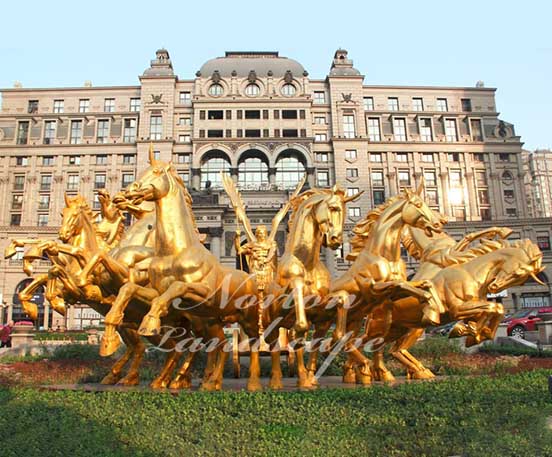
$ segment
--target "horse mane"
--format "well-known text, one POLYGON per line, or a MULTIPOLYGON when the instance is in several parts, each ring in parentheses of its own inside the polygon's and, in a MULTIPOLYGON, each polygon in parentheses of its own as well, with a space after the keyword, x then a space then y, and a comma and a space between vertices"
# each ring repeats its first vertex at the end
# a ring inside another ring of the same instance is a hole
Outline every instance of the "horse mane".
POLYGON ((496 251, 499 249, 511 247, 521 247, 509 242, 506 240, 497 240, 481 239, 478 244, 464 251, 455 251, 451 249, 444 255, 442 259, 444 267, 466 263, 477 257, 496 251))
POLYGON ((178 174, 175 168, 174 168, 171 163, 170 168, 170 173, 171 178, 175 180, 182 189, 184 196, 184 200, 187 208, 190 214, 191 220, 192 220, 193 228, 199 238, 200 234, 199 230, 193 209, 193 199, 181 177, 178 174))
POLYGON ((410 256, 419 261, 423 253, 422 249, 415 243, 410 231, 411 230, 404 230, 401 237, 401 241, 403 245, 407 251, 410 256))
POLYGON ((354 258, 357 256, 364 247, 370 234, 375 222, 385 210, 400 200, 404 198, 404 195, 400 194, 390 198, 367 213, 366 217, 358 222, 352 230, 353 236, 350 240, 351 250, 347 257, 354 258))

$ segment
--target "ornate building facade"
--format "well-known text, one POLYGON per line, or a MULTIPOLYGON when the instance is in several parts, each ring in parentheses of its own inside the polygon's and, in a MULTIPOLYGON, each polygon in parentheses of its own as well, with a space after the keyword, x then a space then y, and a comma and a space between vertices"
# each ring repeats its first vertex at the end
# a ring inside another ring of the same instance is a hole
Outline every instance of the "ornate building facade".
MULTIPOLYGON (((2 90, 2 109, 0 115, 0 191, 7 197, 0 202, 0 247, 4 248, 13 237, 55 238, 65 194, 82 193, 99 210, 96 189, 105 188, 113 194, 131 183, 146 167, 150 141, 158 158, 173 162, 194 196, 194 206, 200 230, 206 234, 206 244, 225 264, 237 264, 233 241, 236 221, 229 201, 220 188, 220 171, 227 171, 240 187, 253 224, 267 224, 305 173, 309 186, 326 187, 338 183, 352 193, 365 189, 363 196, 347 208, 346 232, 374 206, 406 187, 414 187, 424 178, 426 202, 450 218, 449 231, 456 236, 497 224, 514 228, 513 238, 530 238, 538 242, 545 254, 545 263, 551 265, 549 214, 530 212, 524 180, 527 174, 521 140, 513 125, 499 118, 494 90, 479 83, 474 87, 420 87, 367 85, 345 50, 337 50, 325 79, 313 79, 300 63, 272 52, 227 52, 225 56, 207 61, 191 79, 180 79, 174 72, 168 51, 161 49, 134 87, 92 87, 40 89, 11 88, 2 90)), ((15 293, 25 284, 20 252, 14 259, 0 261, 0 281, 3 311, 1 319, 23 318, 15 293)), ((548 303, 551 289, 532 283, 499 297, 509 309, 548 303)), ((72 328, 97 323, 99 317, 75 306, 64 324, 72 328)), ((326 261, 334 275, 349 267, 344 258, 350 246, 346 240, 341 252, 324 252, 326 261)), ((45 327, 60 322, 44 304, 40 318, 45 327)), ((286 229, 282 225, 277 239, 282 247, 286 229)), ((43 260, 36 271, 47 270, 48 262, 43 260)))
POLYGON ((552 151, 543 149, 532 151, 523 150, 522 154, 524 166, 524 178, 526 189, 529 214, 534 217, 552 217, 552 151))

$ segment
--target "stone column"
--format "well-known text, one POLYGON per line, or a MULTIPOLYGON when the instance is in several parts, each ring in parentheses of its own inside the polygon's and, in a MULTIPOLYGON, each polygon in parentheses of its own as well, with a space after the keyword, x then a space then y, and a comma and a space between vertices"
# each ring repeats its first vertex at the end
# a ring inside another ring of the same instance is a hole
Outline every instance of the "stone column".
POLYGON ((11 321, 13 317, 13 304, 11 303, 8 304, 7 317, 7 322, 11 321))
POLYGON ((268 169, 268 174, 269 184, 271 185, 275 185, 276 183, 276 168, 274 167, 272 167, 268 169))
POLYGON ((201 173, 201 169, 199 168, 191 168, 191 172, 192 178, 191 182, 192 188, 193 188, 199 191, 200 190, 201 178, 200 180, 201 173))
POLYGON ((316 187, 315 171, 315 168, 313 167, 307 167, 306 169, 307 177, 307 181, 311 189, 316 187))
POLYGON ((210 227, 209 230, 211 241, 210 245, 212 254, 218 259, 220 260, 221 256, 221 238, 223 234, 223 230, 222 227, 210 227))
POLYGON ((44 306, 44 319, 43 324, 44 330, 48 330, 49 326, 49 314, 50 308, 49 304, 45 301, 44 306))
POLYGON ((231 167, 230 170, 230 174, 233 180, 236 185, 238 184, 238 168, 236 167, 231 167))
POLYGON ((448 180, 448 171, 440 171, 441 186, 442 192, 441 191, 442 201, 442 207, 446 215, 453 216, 452 212, 452 208, 450 206, 448 194, 449 193, 448 180))
POLYGON ((467 171, 465 175, 465 179, 467 187, 467 199, 468 199, 466 207, 466 221, 474 220, 474 218, 479 219, 478 207, 477 202, 477 198, 474 185, 474 174, 471 167, 467 171))

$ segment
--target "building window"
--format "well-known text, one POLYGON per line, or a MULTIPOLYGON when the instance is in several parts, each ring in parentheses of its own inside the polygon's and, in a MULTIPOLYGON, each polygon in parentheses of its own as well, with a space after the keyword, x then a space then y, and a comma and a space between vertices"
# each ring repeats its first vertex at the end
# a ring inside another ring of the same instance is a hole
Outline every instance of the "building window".
POLYGON ((394 118, 393 121, 393 126, 394 140, 397 141, 405 141, 407 140, 406 129, 406 122, 404 118, 394 118))
POLYGON ((418 97, 416 97, 412 99, 412 105, 413 111, 415 111, 419 112, 424 110, 423 101, 423 99, 418 97))
POLYGON ((353 161, 357 159, 357 150, 355 149, 351 149, 349 150, 345 150, 345 158, 348 160, 353 161))
POLYGON ((443 112, 444 112, 448 111, 448 107, 447 100, 446 98, 437 98, 436 103, 436 111, 443 112))
POLYGON ((104 189, 106 186, 106 176, 105 174, 101 174, 95 173, 94 189, 104 189))
POLYGON ((330 160, 329 159, 328 153, 324 152, 319 152, 321 153, 316 153, 315 158, 316 156, 316 161, 326 163, 330 160))
MULTIPOLYGON (((213 130, 208 130, 207 133, 207 137, 210 138, 222 138, 223 136, 223 130, 221 129, 215 129, 213 130)), ((260 137, 260 134, 259 135, 260 137)))
POLYGON ((132 112, 139 112, 141 108, 141 99, 139 98, 132 98, 130 99, 130 103, 129 110, 132 112))
POLYGON ((483 163, 484 161, 484 154, 480 153, 474 153, 474 161, 476 162, 483 163))
POLYGON ((150 139, 153 140, 160 140, 162 136, 162 116, 152 115, 150 118, 150 139))
POLYGON ((46 144, 52 144, 54 143, 56 128, 56 121, 45 121, 44 132, 44 139, 43 143, 46 144))
POLYGON ((179 103, 182 105, 190 105, 191 103, 191 92, 180 92, 179 95, 179 103))
POLYGON ((456 120, 454 119, 445 119, 445 131, 446 141, 450 142, 454 142, 458 141, 456 124, 456 120))
POLYGON ((79 189, 80 178, 78 174, 69 174, 68 177, 67 186, 67 190, 70 191, 78 191, 79 189))
POLYGON ((488 190, 484 189, 480 189, 479 191, 478 189, 478 199, 480 204, 484 205, 488 205, 489 203, 489 199, 488 190))
POLYGON ((210 120, 222 120, 223 118, 223 110, 209 110, 207 113, 207 119, 210 120))
POLYGON ((10 225, 15 226, 20 226, 21 224, 21 214, 11 214, 10 219, 10 225))
POLYGON ((438 198, 438 193, 436 189, 426 189, 425 192, 425 198, 427 202, 430 206, 438 206, 439 203, 438 198))
POLYGON ((80 144, 82 141, 82 121, 80 120, 72 120, 71 123, 70 144, 80 144))
POLYGON ((462 176, 461 171, 457 170, 451 170, 449 173, 450 186, 453 187, 458 188, 462 187, 462 176))
POLYGON ((346 177, 349 178, 355 179, 358 178, 359 174, 358 172, 358 168, 347 168, 346 171, 346 177))
POLYGON ((499 153, 498 155, 500 163, 501 162, 510 162, 510 154, 508 153, 499 153))
POLYGON ((80 99, 79 102, 79 113, 85 113, 89 112, 90 102, 90 100, 88 99, 80 99))
MULTIPOLYGON (((179 120, 178 125, 183 126, 191 126, 192 124, 192 119, 189 117, 181 117, 183 118, 179 118, 179 120)), ((227 113, 227 118, 230 119, 230 116, 228 116, 228 111, 227 113)))
POLYGON ((23 175, 15 175, 14 180, 14 185, 13 190, 18 191, 23 191, 24 189, 25 176, 23 175))
POLYGON ((297 119, 297 110, 282 110, 281 117, 283 119, 297 119))
POLYGON ((408 162, 408 153, 396 153, 395 156, 395 161, 404 163, 408 162))
POLYGON ((471 136, 473 141, 483 141, 483 136, 482 129, 481 120, 477 119, 472 119, 470 120, 470 124, 471 136))
POLYGON ((388 97, 388 110, 393 111, 398 111, 399 109, 399 102, 397 97, 388 97))
POLYGON ((449 162, 459 162, 460 160, 460 154, 456 152, 452 153, 448 153, 447 155, 447 158, 449 162))
POLYGON ((104 99, 104 112, 115 112, 115 99, 113 98, 108 98, 104 99))
POLYGON ((179 142, 184 143, 190 143, 191 141, 191 135, 187 134, 182 134, 184 135, 179 135, 179 142))
POLYGON ((20 210, 22 209, 23 201, 23 195, 21 194, 15 194, 12 196, 12 200, 11 209, 14 210, 20 210))
POLYGON ((425 142, 429 142, 433 141, 432 128, 432 124, 431 119, 427 118, 424 118, 420 120, 420 140, 425 142))
POLYGON ((122 176, 122 188, 124 189, 130 186, 135 180, 134 173, 123 173, 122 176))
POLYGON ((128 165, 135 164, 136 160, 136 156, 133 154, 124 154, 123 157, 123 164, 128 165))
POLYGON ((370 153, 369 158, 370 158, 370 162, 381 163, 382 161, 382 154, 380 153, 370 153))
POLYGON ((487 184, 487 180, 485 171, 478 171, 475 173, 475 177, 477 186, 486 186, 487 184))
POLYGON ((329 187, 330 184, 329 179, 329 171, 327 170, 320 170, 318 171, 317 172, 317 183, 318 187, 329 187))
POLYGON ((201 167, 201 188, 206 189, 208 181, 211 187, 216 188, 222 187, 221 172, 229 172, 230 168, 230 164, 226 158, 216 156, 205 161, 201 167))
POLYGON ((45 166, 53 166, 55 163, 55 157, 53 156, 42 156, 42 165, 45 166))
POLYGON ((384 178, 383 171, 379 171, 373 170, 371 173, 372 186, 377 187, 383 187, 384 185, 384 178))
POLYGON ((364 110, 367 111, 373 111, 374 109, 374 101, 373 97, 363 97, 363 102, 364 110))
POLYGON ((315 124, 324 125, 326 124, 326 117, 324 116, 315 116, 314 118, 314 122, 315 124))
POLYGON ((96 165, 107 165, 108 161, 108 156, 104 154, 99 154, 101 155, 96 155, 96 165))
POLYGON ((516 217, 517 215, 517 209, 515 208, 506 208, 506 215, 509 217, 516 217))
POLYGON ((424 174, 423 174, 425 182, 425 185, 431 187, 436 186, 436 175, 435 171, 424 171, 424 174))
POLYGON ((27 166, 29 162, 29 160, 27 156, 20 156, 16 157, 16 165, 19 166, 27 166))
POLYGON ((354 115, 343 115, 343 129, 344 137, 347 138, 355 138, 356 134, 355 127, 355 122, 354 115))
POLYGON ((515 197, 514 190, 510 189, 505 189, 503 192, 504 198, 505 200, 510 202, 514 201, 515 197))
POLYGON ((281 89, 281 91, 282 95, 290 97, 290 96, 294 96, 296 92, 296 90, 295 85, 287 83, 289 84, 284 84, 281 89))
POLYGON ((191 155, 189 154, 184 154, 180 153, 176 155, 177 160, 175 161, 179 164, 186 164, 191 162, 191 155))
POLYGON ((324 104, 326 103, 326 99, 325 92, 323 91, 315 91, 314 94, 313 104, 324 104))
POLYGON ((348 217, 352 219, 355 219, 360 218, 361 214, 361 210, 360 207, 349 207, 348 210, 348 217))
POLYGON ((109 120, 98 120, 97 139, 97 143, 106 143, 108 142, 109 134, 109 120))
POLYGON ((296 187, 305 174, 305 168, 299 159, 294 156, 290 155, 279 158, 276 164, 276 183, 279 188, 288 189, 292 189, 296 187))
POLYGON ((178 171, 178 174, 180 178, 183 182, 185 186, 188 186, 189 184, 189 173, 186 171, 178 171))
POLYGON ((466 218, 465 208, 461 207, 455 207, 457 208, 453 208, 453 215, 457 221, 464 221, 466 218))
POLYGON ((28 103, 28 113, 31 114, 36 113, 38 112, 39 102, 38 100, 29 100, 28 103))
POLYGON ((53 107, 53 113, 63 113, 64 111, 64 100, 54 100, 53 107))
POLYGON ((544 232, 539 232, 541 233, 537 233, 537 243, 539 248, 544 251, 549 251, 550 249, 550 237, 548 233, 544 232))
POLYGON ((69 156, 68 161, 69 165, 80 165, 81 161, 81 156, 79 155, 75 155, 73 156, 69 156))
POLYGON ((27 144, 28 142, 29 130, 29 122, 27 121, 21 121, 23 122, 19 122, 18 126, 17 137, 17 144, 21 145, 23 144, 27 144))
POLYGON ((433 153, 422 153, 421 157, 421 161, 427 163, 433 163, 434 161, 434 157, 433 153))
POLYGON ((213 84, 209 87, 208 91, 209 95, 213 96, 214 97, 219 97, 223 95, 224 91, 222 85, 218 84, 213 84))
POLYGON ((351 197, 354 195, 358 194, 360 190, 358 187, 348 187, 346 191, 346 195, 349 197, 351 197))
POLYGON ((409 186, 411 185, 410 176, 410 172, 406 170, 399 170, 398 173, 399 186, 409 186))
POLYGON ((368 121, 368 136, 370 141, 378 142, 381 141, 380 128, 380 122, 379 118, 369 118, 368 121))
POLYGON ((385 191, 383 190, 373 190, 372 194, 373 200, 373 202, 375 206, 383 204, 385 201, 385 191))
POLYGON ((48 224, 48 214, 38 214, 38 226, 47 226, 48 224))
POLYGON ((38 209, 41 210, 48 210, 50 205, 50 195, 48 194, 43 194, 39 195, 38 209))
POLYGON ((327 140, 327 135, 324 133, 318 133, 316 134, 315 135, 315 142, 326 142, 327 140))
POLYGON ((137 120, 135 119, 125 119, 124 121, 123 142, 127 143, 131 143, 135 142, 136 138, 136 134, 137 120))
POLYGON ((245 188, 250 187, 257 188, 260 186, 268 184, 268 165, 261 159, 257 157, 248 157, 239 164, 238 169, 238 182, 240 186, 245 188))
POLYGON ((471 112, 472 110, 472 108, 471 99, 461 99, 461 104, 463 113, 464 112, 471 112))
POLYGON ((491 220, 491 213, 490 208, 480 208, 480 215, 482 220, 491 220))
POLYGON ((245 89, 245 95, 250 97, 257 96, 260 94, 260 89, 258 85, 256 84, 248 84, 245 89))

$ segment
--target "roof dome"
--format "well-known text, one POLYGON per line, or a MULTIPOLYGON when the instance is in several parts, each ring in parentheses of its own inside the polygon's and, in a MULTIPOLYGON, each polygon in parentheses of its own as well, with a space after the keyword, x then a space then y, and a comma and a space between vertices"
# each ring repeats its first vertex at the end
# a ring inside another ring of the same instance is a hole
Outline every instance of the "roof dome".
POLYGON ((235 76, 245 78, 249 76, 253 70, 259 78, 266 77, 271 71, 271 76, 278 78, 284 77, 285 73, 290 71, 294 77, 299 77, 307 74, 303 66, 295 60, 284 57, 280 57, 277 52, 226 52, 225 57, 221 57, 209 60, 203 64, 198 73, 203 77, 208 78, 217 70, 221 77, 228 77, 235 76))

